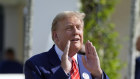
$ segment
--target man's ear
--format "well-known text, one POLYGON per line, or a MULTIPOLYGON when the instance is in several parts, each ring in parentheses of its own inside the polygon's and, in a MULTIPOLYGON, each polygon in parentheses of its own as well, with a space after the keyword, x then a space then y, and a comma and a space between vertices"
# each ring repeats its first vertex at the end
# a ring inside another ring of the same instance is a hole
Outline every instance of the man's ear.
POLYGON ((53 31, 52 33, 52 37, 55 42, 56 42, 60 39, 58 39, 58 35, 56 31, 53 31))

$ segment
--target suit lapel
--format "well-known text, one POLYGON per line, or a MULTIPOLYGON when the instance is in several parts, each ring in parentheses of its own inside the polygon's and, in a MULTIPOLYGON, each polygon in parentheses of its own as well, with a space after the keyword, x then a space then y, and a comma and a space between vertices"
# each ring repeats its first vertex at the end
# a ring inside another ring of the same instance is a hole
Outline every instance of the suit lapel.
POLYGON ((78 54, 77 57, 79 67, 80 75, 81 79, 92 79, 92 77, 89 71, 85 68, 83 64, 81 55, 78 54))
POLYGON ((48 54, 49 52, 49 60, 51 65, 53 66, 57 66, 61 64, 61 62, 54 48, 54 44, 53 47, 49 50, 48 54))

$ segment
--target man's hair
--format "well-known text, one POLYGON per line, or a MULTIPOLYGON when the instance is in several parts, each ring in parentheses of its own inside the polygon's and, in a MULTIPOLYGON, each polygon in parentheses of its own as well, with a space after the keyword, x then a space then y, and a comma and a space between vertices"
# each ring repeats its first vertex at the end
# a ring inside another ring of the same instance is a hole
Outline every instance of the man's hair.
POLYGON ((57 15, 56 16, 53 21, 52 24, 51 32, 52 30, 52 32, 56 30, 57 29, 57 25, 59 21, 61 21, 66 18, 74 16, 80 19, 83 23, 84 24, 83 20, 85 16, 85 13, 81 13, 76 11, 66 11, 62 12, 57 15))
POLYGON ((15 55, 15 51, 11 48, 7 48, 4 53, 6 55, 15 55))

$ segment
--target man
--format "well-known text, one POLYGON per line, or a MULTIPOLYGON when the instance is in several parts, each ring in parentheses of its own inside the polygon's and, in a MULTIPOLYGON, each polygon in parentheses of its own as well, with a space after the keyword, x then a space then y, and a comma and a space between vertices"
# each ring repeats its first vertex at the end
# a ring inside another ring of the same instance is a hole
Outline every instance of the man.
MULTIPOLYGON (((136 57, 136 61, 135 72, 135 79, 140 79, 140 57, 138 57, 137 59, 136 57)), ((140 50, 140 36, 139 36, 136 42, 136 48, 139 52, 140 50)))
POLYGON ((19 63, 16 59, 14 50, 11 48, 7 48, 9 49, 5 50, 4 54, 4 58, 3 59, 0 63, 0 73, 23 73, 23 65, 19 63))
POLYGON ((66 12, 59 13, 54 19, 52 25, 52 30, 51 28, 52 34, 52 38, 55 44, 48 52, 42 53, 33 57, 26 61, 25 66, 25 78, 28 79, 95 79, 109 79, 105 73, 101 70, 100 65, 99 59, 95 48, 89 40, 86 44, 85 43, 86 57, 82 56, 76 53, 81 49, 81 48, 83 44, 83 32, 84 24, 83 20, 86 14, 77 12, 69 11, 64 11, 66 12))

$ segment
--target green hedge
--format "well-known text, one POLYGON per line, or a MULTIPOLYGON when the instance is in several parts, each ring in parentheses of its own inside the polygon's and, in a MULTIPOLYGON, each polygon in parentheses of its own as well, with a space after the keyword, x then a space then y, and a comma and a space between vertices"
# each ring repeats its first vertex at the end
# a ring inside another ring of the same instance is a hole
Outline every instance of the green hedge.
POLYGON ((81 0, 81 11, 85 13, 86 15, 85 20, 84 37, 84 42, 87 42, 85 41, 90 40, 96 48, 97 51, 100 59, 101 66, 102 68, 109 77, 111 79, 120 79, 120 74, 118 73, 123 66, 123 65, 118 57, 119 52, 120 48, 120 44, 118 44, 117 39, 118 34, 114 29, 115 25, 112 23, 111 23, 109 19, 110 19, 112 13, 117 2, 117 0, 81 0))

